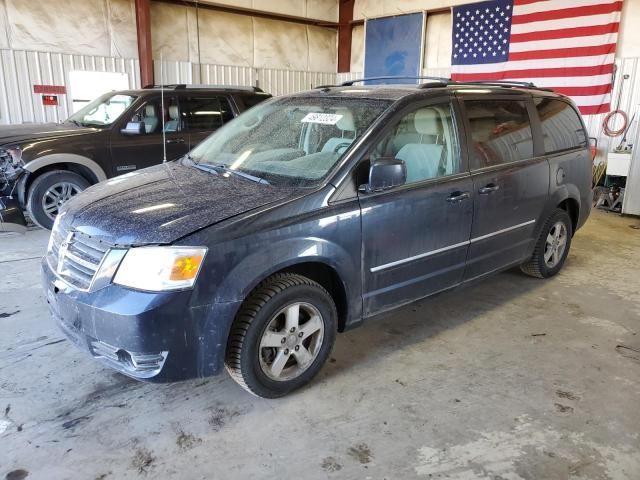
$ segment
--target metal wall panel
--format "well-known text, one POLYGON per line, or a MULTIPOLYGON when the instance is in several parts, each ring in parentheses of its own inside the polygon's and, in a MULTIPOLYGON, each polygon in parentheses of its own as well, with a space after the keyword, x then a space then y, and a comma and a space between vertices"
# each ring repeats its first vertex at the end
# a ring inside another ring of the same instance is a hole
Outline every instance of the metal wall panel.
POLYGON ((69 86, 69 71, 86 71, 124 73, 128 75, 130 88, 136 88, 140 86, 138 59, 127 59, 111 57, 72 55, 57 53, 4 49, 0 49, 0 124, 8 124, 58 122, 67 118, 72 110, 71 95, 58 95, 60 103, 57 107, 42 105, 41 94, 33 94, 33 85, 38 84, 69 86))
POLYGON ((336 74, 329 72, 314 72, 239 66, 204 64, 200 65, 189 62, 179 62, 166 60, 162 62, 156 61, 154 65, 156 79, 158 83, 169 84, 200 84, 257 86, 274 95, 283 95, 311 89, 320 85, 335 84, 336 74))

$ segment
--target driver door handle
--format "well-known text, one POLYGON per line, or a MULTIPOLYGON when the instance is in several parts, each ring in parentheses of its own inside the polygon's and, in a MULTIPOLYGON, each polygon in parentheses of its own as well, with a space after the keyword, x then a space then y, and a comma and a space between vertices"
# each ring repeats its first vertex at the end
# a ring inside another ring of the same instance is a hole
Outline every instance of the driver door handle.
POLYGON ((486 195, 496 191, 500 188, 499 186, 492 183, 491 183, 479 189, 480 194, 486 195))
POLYGON ((457 203, 469 198, 470 196, 469 192, 461 192, 457 191, 452 193, 449 197, 447 197, 446 201, 450 203, 457 203))
POLYGON ((185 142, 184 138, 176 138, 174 139, 167 139, 166 142, 168 144, 181 144, 185 142))

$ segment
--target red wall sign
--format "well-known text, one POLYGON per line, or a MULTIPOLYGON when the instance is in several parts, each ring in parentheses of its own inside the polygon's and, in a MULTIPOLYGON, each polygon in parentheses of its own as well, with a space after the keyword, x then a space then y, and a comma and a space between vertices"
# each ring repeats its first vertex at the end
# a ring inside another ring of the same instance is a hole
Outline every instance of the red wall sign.
POLYGON ((63 85, 33 85, 33 90, 35 94, 66 94, 66 87, 63 85))
POLYGON ((58 104, 58 99, 57 95, 42 95, 42 99, 43 105, 53 106, 57 106, 58 104))

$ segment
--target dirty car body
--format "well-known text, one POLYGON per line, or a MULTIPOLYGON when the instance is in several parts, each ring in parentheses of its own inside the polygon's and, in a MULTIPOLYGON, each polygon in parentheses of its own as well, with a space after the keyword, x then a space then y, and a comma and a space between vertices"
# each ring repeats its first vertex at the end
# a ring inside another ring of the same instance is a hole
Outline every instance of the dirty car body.
POLYGON ((193 86, 179 85, 162 89, 154 87, 106 93, 70 116, 67 120, 59 124, 32 124, 0 126, 0 196, 11 198, 28 211, 33 221, 42 227, 50 229, 61 205, 70 198, 89 186, 113 177, 161 163, 165 154, 168 161, 180 157, 230 119, 270 96, 254 87, 193 86))
POLYGON ((270 100, 232 121, 185 157, 96 185, 67 203, 55 223, 48 251, 42 262, 43 284, 53 316, 73 343, 120 372, 142 380, 165 381, 219 374, 225 364, 239 383, 256 395, 278 396, 300 386, 295 371, 301 378, 320 368, 333 329, 342 332, 372 317, 425 297, 521 264, 539 276, 551 276, 562 266, 572 234, 585 223, 590 211, 590 159, 583 125, 569 99, 538 89, 444 84, 427 87, 333 87, 270 100), (172 268, 193 262, 190 284, 164 290, 135 283, 146 263, 130 260, 155 248, 186 253, 172 268), (576 118, 581 130, 574 144, 552 151, 554 138, 545 133, 550 119, 564 126, 566 117, 576 118), (243 362, 250 342, 256 342, 256 356, 243 362), (278 307, 262 319, 259 312, 275 301, 278 307), (301 323, 288 323, 291 305, 301 323), (533 264, 540 244, 543 251, 542 264, 533 264), (250 338, 252 326, 261 322, 254 341, 250 338), (486 101, 505 104, 496 111, 486 101), (282 346, 269 343, 276 334, 282 346), (273 371, 282 369, 282 381, 273 371))

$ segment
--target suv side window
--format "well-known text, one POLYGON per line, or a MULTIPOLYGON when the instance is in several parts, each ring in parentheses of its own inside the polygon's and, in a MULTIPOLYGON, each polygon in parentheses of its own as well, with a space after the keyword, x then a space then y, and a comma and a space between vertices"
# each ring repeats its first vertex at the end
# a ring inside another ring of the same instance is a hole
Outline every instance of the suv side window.
POLYGON ((452 110, 450 103, 444 103, 422 107, 405 115, 390 132, 377 145, 371 157, 373 160, 383 157, 390 157, 404 160, 407 168, 407 183, 412 183, 457 173, 461 171, 459 148, 453 120, 452 110))
POLYGON ((234 115, 228 100, 223 96, 201 97, 190 96, 181 99, 182 115, 183 116, 185 129, 189 131, 213 131, 219 128, 225 123, 233 119, 234 115))
POLYGON ((177 116, 178 107, 176 97, 172 96, 165 96, 164 101, 164 112, 160 98, 152 98, 145 102, 134 114, 128 122, 144 123, 144 134, 152 134, 162 132, 163 118, 164 114, 165 131, 177 131, 177 122, 174 130, 171 129, 173 124, 173 116, 177 116))
POLYGON ((525 101, 511 100, 465 100, 465 108, 470 127, 472 155, 476 162, 475 168, 479 168, 513 162, 533 158, 533 142, 530 121, 525 101))
POLYGON ((545 98, 534 98, 534 102, 539 116, 542 127, 544 141, 545 153, 550 154, 583 147, 587 145, 587 137, 581 121, 576 112, 569 104, 561 100, 545 98))

